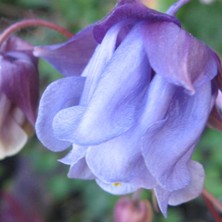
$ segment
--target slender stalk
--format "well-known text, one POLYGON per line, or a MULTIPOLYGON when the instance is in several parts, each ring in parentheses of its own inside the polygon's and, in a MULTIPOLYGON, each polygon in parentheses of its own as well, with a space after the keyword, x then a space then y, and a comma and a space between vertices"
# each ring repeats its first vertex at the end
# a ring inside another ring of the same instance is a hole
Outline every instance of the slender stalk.
POLYGON ((173 4, 167 11, 166 13, 170 15, 175 16, 177 12, 183 5, 187 4, 190 0, 179 0, 173 4))
POLYGON ((222 213, 222 203, 213 196, 210 192, 205 189, 204 189, 202 193, 202 196, 210 201, 217 210, 221 213, 222 213))
POLYGON ((69 38, 73 36, 73 34, 64 28, 55 24, 44 20, 38 19, 26 19, 28 20, 24 20, 17 22, 10 26, 6 29, 3 32, 0 36, 0 45, 13 33, 20 30, 24 28, 31 27, 39 26, 43 27, 47 27, 48 28, 56 31, 66 37, 69 38))

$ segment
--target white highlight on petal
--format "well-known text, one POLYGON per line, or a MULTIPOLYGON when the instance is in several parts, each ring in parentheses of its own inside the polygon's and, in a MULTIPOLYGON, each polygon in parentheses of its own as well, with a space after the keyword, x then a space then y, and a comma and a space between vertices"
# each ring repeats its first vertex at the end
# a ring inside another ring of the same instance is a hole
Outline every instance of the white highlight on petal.
POLYGON ((8 99, 4 94, 1 94, 0 97, 0 159, 13 155, 20 151, 26 143, 28 139, 28 137, 24 130, 21 127, 25 120, 25 117, 23 113, 19 108, 15 107, 14 108, 8 99))

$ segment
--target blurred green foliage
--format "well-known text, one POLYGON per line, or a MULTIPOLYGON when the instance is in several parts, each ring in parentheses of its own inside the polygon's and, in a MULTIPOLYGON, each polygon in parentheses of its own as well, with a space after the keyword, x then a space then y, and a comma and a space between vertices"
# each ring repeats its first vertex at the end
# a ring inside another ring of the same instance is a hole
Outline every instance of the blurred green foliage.
MULTIPOLYGON (((38 175, 39 181, 44 187, 44 191, 41 195, 46 195, 50 201, 48 208, 45 213, 47 222, 55 221, 64 222, 108 222, 112 221, 112 211, 115 203, 118 197, 108 194, 103 191, 93 182, 67 179, 66 173, 69 169, 56 161, 66 154, 56 154, 49 151, 42 147, 35 137, 34 137, 18 156, 18 158, 25 158, 30 162, 33 169, 34 175, 38 175)), ((115 0, 104 1, 100 0, 0 0, 0 13, 1 29, 5 27, 14 21, 27 17, 38 17, 46 19, 62 25, 74 33, 101 18, 114 6, 115 0)), ((205 42, 222 55, 222 1, 216 0, 211 4, 203 4, 197 0, 191 0, 191 2, 182 8, 178 15, 182 25, 184 27, 194 35, 205 42)), ((206 172, 206 188, 222 201, 222 133, 211 129, 207 129, 201 139, 197 149, 194 154, 194 159, 198 160, 204 165, 206 172)), ((164 219, 162 215, 155 214, 154 222, 168 221, 169 222, 181 222, 185 221, 202 222, 211 220, 200 198, 179 207, 169 209, 168 219, 164 219)), ((40 28, 21 33, 22 36, 34 44, 53 44, 64 40, 64 38, 52 31, 40 28)), ((46 62, 40 61, 42 90, 48 83, 61 76, 46 62)), ((174 0, 158 0, 161 11, 165 11, 174 0)), ((7 190, 9 185, 13 186, 13 177, 10 183, 7 183, 7 190)), ((142 198, 149 196, 146 191, 142 198)))

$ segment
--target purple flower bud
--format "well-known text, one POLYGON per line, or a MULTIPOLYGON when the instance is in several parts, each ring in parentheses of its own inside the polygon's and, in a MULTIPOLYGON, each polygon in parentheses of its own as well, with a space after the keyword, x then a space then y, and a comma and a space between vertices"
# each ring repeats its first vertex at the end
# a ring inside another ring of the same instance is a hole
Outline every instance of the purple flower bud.
POLYGON ((115 207, 114 212, 114 221, 117 222, 151 222, 152 220, 152 211, 150 203, 146 200, 138 200, 136 201, 126 197, 122 197, 124 198, 120 198, 115 207))
POLYGON ((35 122, 36 116, 36 112, 38 101, 38 97, 39 85, 38 80, 37 59, 32 54, 32 46, 16 37, 11 37, 0 46, 0 159, 17 153, 25 144, 35 122))

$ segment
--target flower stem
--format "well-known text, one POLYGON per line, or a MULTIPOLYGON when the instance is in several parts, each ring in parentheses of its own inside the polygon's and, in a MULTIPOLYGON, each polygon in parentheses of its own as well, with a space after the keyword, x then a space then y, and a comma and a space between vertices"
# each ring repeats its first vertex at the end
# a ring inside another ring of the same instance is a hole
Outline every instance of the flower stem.
POLYGON ((38 19, 26 19, 28 20, 23 20, 15 23, 7 28, 0 36, 0 45, 13 33, 21 29, 29 27, 39 26, 46 27, 50 29, 54 30, 68 38, 69 38, 73 36, 73 34, 64 28, 55 24, 44 20, 38 19))
POLYGON ((202 196, 206 197, 214 206, 216 209, 222 213, 222 203, 213 196, 210 192, 205 189, 204 189, 202 193, 202 196))
POLYGON ((173 4, 167 11, 166 13, 170 15, 175 16, 177 12, 183 5, 187 4, 190 0, 179 0, 173 4))
POLYGON ((221 222, 222 220, 221 215, 220 217, 220 213, 222 213, 222 203, 219 201, 211 194, 205 189, 204 189, 202 193, 202 197, 204 200, 209 210, 214 218, 216 222, 221 222))

